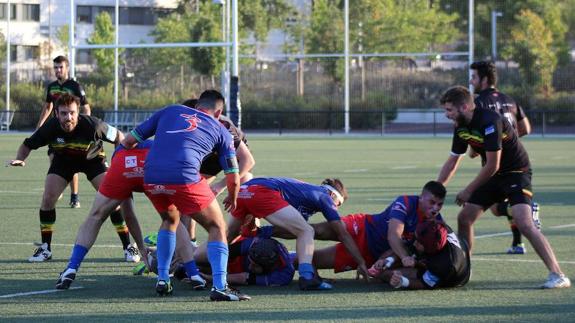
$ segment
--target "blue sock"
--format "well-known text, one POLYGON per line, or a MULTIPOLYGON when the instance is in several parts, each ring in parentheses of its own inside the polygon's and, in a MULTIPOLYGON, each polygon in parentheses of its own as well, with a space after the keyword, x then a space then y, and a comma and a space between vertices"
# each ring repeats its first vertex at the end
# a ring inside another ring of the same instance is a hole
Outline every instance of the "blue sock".
POLYGON ((75 244, 72 251, 67 268, 78 270, 81 264, 89 250, 85 247, 77 244, 75 244))
POLYGON ((300 263, 298 266, 299 275, 305 279, 309 280, 313 279, 314 275, 314 269, 311 263, 300 263))
POLYGON ((191 277, 195 275, 198 275, 199 273, 198 269, 194 260, 192 260, 183 264, 187 275, 189 277, 191 277))
POLYGON ((168 230, 161 229, 158 233, 157 242, 157 251, 158 273, 158 280, 162 280, 169 281, 169 272, 170 266, 173 256, 175 250, 176 242, 176 233, 168 230))
POLYGON ((225 288, 227 284, 227 266, 229 253, 227 244, 222 242, 213 241, 207 243, 207 251, 208 259, 210 263, 212 271, 213 282, 213 286, 217 289, 221 290, 225 288))

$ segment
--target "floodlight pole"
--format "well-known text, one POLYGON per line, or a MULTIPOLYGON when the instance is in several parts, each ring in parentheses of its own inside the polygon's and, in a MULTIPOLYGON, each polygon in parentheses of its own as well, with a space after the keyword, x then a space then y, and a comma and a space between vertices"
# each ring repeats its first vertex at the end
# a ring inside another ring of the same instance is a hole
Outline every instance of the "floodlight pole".
POLYGON ((115 74, 114 81, 114 121, 117 126, 118 120, 117 121, 118 116, 117 114, 118 108, 118 103, 119 81, 119 47, 118 49, 119 41, 119 0, 115 0, 115 37, 114 60, 114 76, 115 74))
MULTIPOLYGON (((237 78, 239 88, 239 50, 238 15, 238 0, 231 0, 232 14, 232 52, 233 56, 232 69, 232 75, 237 78)), ((241 129, 241 121, 242 117, 241 108, 241 104, 239 103, 239 99, 237 99, 238 103, 236 104, 237 108, 237 126, 241 129)), ((239 96, 239 89, 237 94, 239 96)))
MULTIPOLYGON (((11 48, 10 31, 11 9, 11 0, 7 0, 7 13, 6 17, 7 21, 6 50, 6 105, 5 109, 9 112, 6 113, 6 124, 9 125, 10 98, 10 74, 11 66, 10 62, 11 58, 11 48)), ((9 126, 7 128, 9 131, 9 126)))
MULTIPOLYGON (((468 13, 469 17, 468 22, 468 39, 469 45, 468 56, 468 60, 469 66, 473 63, 474 59, 474 0, 468 0, 468 13)), ((472 71, 468 68, 468 79, 471 79, 471 75, 472 71)), ((469 88, 472 93, 473 89, 471 84, 469 84, 469 88)))
POLYGON ((491 37, 492 61, 496 63, 497 57, 497 17, 502 17, 503 13, 499 11, 493 10, 491 12, 491 37))
POLYGON ((70 7, 69 30, 69 65, 70 63, 69 70, 69 77, 73 79, 75 78, 75 49, 74 45, 75 35, 75 15, 74 0, 70 0, 70 7))
POLYGON ((348 134, 350 130, 349 109, 350 111, 349 92, 349 31, 349 0, 344 0, 344 11, 345 19, 344 17, 345 30, 344 35, 345 39, 344 44, 345 68, 345 72, 344 99, 344 112, 345 124, 344 129, 346 134, 348 134))

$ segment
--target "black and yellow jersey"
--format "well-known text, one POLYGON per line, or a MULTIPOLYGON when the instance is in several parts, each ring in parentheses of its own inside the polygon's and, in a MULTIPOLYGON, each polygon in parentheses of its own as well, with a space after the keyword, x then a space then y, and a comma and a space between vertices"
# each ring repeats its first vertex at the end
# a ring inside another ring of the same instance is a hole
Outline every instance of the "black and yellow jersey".
POLYGON ((72 158, 86 159, 88 155, 89 150, 98 145, 100 146, 99 150, 90 154, 104 158, 105 154, 101 144, 104 140, 113 144, 118 134, 118 130, 99 119, 95 117, 84 115, 79 115, 77 125, 72 132, 65 132, 61 127, 58 118, 51 118, 44 123, 32 136, 24 140, 24 145, 33 150, 49 144, 54 154, 72 158))
POLYGON ((510 123, 504 120, 499 113, 492 110, 476 107, 472 119, 466 126, 457 126, 454 130, 451 153, 455 155, 461 155, 466 153, 468 145, 481 155, 483 164, 485 164, 486 158, 486 151, 495 151, 502 150, 500 165, 498 173, 504 173, 514 171, 526 171, 530 169, 530 163, 528 155, 523 145, 519 142, 517 134, 510 123))
POLYGON ((61 84, 57 81, 52 82, 47 86, 46 97, 45 102, 54 104, 62 94, 66 93, 74 95, 80 99, 80 107, 88 104, 84 90, 79 83, 71 79, 67 79, 64 83, 61 84))
POLYGON ((482 108, 489 109, 499 113, 507 121, 512 125, 514 129, 517 129, 517 122, 518 122, 526 118, 524 111, 512 98, 500 92, 494 88, 488 88, 479 92, 474 101, 476 106, 482 108))

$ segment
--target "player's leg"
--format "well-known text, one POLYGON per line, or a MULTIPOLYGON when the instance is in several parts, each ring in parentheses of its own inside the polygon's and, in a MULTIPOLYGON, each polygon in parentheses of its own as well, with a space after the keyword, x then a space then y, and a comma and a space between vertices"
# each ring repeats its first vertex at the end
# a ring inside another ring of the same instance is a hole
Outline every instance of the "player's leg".
POLYGON ((494 215, 499 217, 503 216, 507 218, 510 228, 512 235, 512 245, 507 251, 508 254, 525 254, 526 252, 525 246, 522 242, 522 237, 520 232, 512 217, 511 213, 511 209, 508 200, 492 205, 490 209, 494 215))
POLYGON ((69 262, 65 270, 61 273, 59 278, 56 283, 56 289, 68 289, 74 280, 77 272, 80 266, 96 239, 102 225, 112 210, 119 206, 122 201, 108 198, 97 191, 93 205, 88 216, 79 228, 77 235, 75 244, 73 247, 69 262))
POLYGON ((193 247, 198 247, 196 236, 196 221, 194 220, 190 217, 182 217, 181 220, 187 230, 188 234, 190 238, 190 243, 191 243, 193 247))
POLYGON ((482 214, 484 211, 482 206, 475 204, 467 202, 458 215, 458 235, 463 238, 469 242, 470 255, 471 253, 474 236, 474 232, 473 225, 476 221, 482 214))
MULTIPOLYGON (((128 227, 126 225, 119 206, 110 211, 110 219, 122 244, 124 252, 124 257, 127 262, 138 262, 140 258, 139 254, 135 248, 131 244, 128 227)), ((105 168, 99 168, 100 164, 95 166, 92 166, 86 174, 93 187, 98 191, 98 190, 106 175, 105 168)))
POLYGON ((316 269, 331 269, 335 268, 336 258, 336 245, 335 245, 320 249, 314 251, 313 258, 313 263, 316 269))
POLYGON ((176 232, 179 224, 180 214, 176 207, 174 205, 170 205, 166 211, 159 212, 162 220, 157 240, 157 261, 158 277, 156 287, 156 292, 161 296, 167 295, 171 294, 173 288, 170 281, 169 273, 170 267, 176 246, 176 232))
POLYGON ((70 188, 70 194, 71 192, 70 198, 70 202, 69 204, 71 208, 80 208, 79 191, 79 175, 77 172, 73 177, 69 184, 70 188))
POLYGON ((195 261, 194 255, 197 248, 191 244, 187 229, 183 224, 184 218, 190 218, 184 215, 180 220, 176 233, 176 246, 175 257, 179 258, 185 272, 186 282, 195 290, 202 290, 206 288, 206 281, 201 277, 195 261))
POLYGON ((68 182, 65 178, 57 174, 49 173, 46 178, 42 200, 39 212, 41 237, 42 245, 38 247, 31 258, 27 259, 31 262, 42 262, 51 259, 52 255, 51 250, 51 243, 53 232, 53 226, 56 220, 56 214, 55 205, 60 195, 64 190, 68 182))
POLYGON ((310 224, 313 227, 314 231, 314 240, 318 240, 339 241, 339 238, 330 223, 326 221, 327 222, 325 222, 310 224))
POLYGON ((536 228, 531 215, 531 208, 530 204, 521 203, 512 206, 512 210, 517 225, 522 234, 528 239, 536 252, 543 261, 550 272, 549 278, 543 286, 545 288, 561 288, 570 287, 570 281, 562 272, 552 248, 545 236, 536 228))

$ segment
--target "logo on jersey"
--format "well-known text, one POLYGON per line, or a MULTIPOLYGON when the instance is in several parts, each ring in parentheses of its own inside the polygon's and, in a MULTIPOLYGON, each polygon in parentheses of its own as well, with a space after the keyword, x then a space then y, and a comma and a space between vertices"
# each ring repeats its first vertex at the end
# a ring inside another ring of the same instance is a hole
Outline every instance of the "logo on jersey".
POLYGON ((56 142, 60 144, 64 144, 65 142, 66 141, 62 138, 56 138, 56 142))
POLYGON ((392 211, 398 211, 404 214, 407 214, 407 208, 403 203, 399 202, 395 202, 392 207, 392 211))
POLYGON ((170 195, 174 195, 176 191, 172 189, 168 189, 163 185, 151 185, 151 187, 148 186, 146 190, 147 191, 153 195, 164 194, 170 195))
POLYGON ((132 168, 137 166, 137 157, 135 156, 126 156, 125 159, 125 168, 132 168))
POLYGON ((144 168, 142 167, 133 167, 135 168, 131 168, 130 171, 124 172, 123 175, 126 178, 143 178, 144 176, 144 168))
POLYGON ((197 129, 198 125, 198 124, 202 122, 197 116, 197 114, 192 115, 184 114, 180 114, 180 116, 184 118, 186 122, 190 125, 185 129, 176 130, 170 131, 166 131, 166 133, 176 133, 187 132, 191 132, 197 129))
POLYGON ((495 126, 493 125, 490 126, 485 129, 485 135, 487 135, 491 134, 495 132, 495 126))

